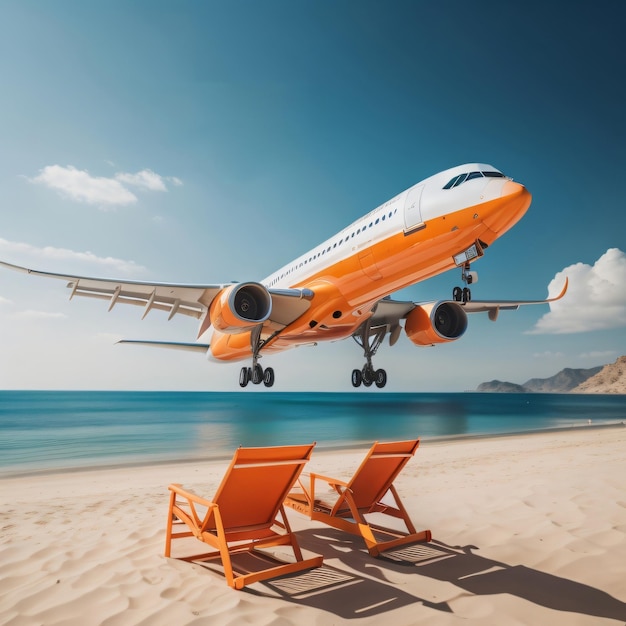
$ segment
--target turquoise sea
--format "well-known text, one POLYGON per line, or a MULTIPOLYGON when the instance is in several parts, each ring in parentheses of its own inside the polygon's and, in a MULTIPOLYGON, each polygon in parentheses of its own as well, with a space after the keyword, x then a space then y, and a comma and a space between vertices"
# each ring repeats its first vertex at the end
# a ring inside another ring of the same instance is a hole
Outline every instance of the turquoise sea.
POLYGON ((0 391, 0 476, 40 470, 230 457, 237 446, 277 445, 317 441, 319 449, 354 446, 369 446, 373 441, 420 437, 424 440, 465 436, 492 435, 581 426, 619 423, 626 420, 626 395, 435 393, 267 393, 47 391, 0 391))

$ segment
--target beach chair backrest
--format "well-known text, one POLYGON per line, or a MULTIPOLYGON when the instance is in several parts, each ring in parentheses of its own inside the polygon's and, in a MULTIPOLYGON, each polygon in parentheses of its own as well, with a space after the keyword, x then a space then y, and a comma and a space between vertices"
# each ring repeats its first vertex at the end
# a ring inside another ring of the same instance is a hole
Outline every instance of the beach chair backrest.
POLYGON ((419 439, 407 441, 375 443, 370 450, 360 466, 357 470, 349 484, 355 503, 358 508, 368 507, 379 501, 389 489, 398 475, 419 447, 419 439))
POLYGON ((238 448, 213 500, 218 505, 224 528, 229 529, 240 528, 248 526, 271 526, 283 501, 298 478, 304 466, 311 456, 315 443, 307 445, 258 448, 238 448))

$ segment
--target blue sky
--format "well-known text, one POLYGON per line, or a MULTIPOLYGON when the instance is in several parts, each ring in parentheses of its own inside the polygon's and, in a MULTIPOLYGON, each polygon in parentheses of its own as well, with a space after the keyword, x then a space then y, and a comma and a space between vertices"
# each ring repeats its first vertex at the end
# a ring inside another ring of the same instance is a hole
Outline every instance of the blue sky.
MULTIPOLYGON (((502 314, 496 324, 474 315, 465 336, 455 343, 420 350, 404 338, 393 348, 382 346, 373 362, 388 371, 388 391, 462 391, 494 378, 522 383, 532 377, 550 376, 564 367, 588 367, 611 362, 626 352, 626 212, 624 186, 626 132, 623 29, 626 7, 622 1, 578 2, 441 2, 303 1, 225 2, 4 0, 0 25, 0 259, 51 271, 143 280, 205 283, 260 279, 407 187, 436 172, 469 161, 487 162, 528 186, 534 201, 524 219, 472 266, 479 274, 473 298, 543 298, 567 273, 572 287, 560 307, 534 307, 502 314)), ((238 364, 220 366, 196 354, 114 345, 118 338, 190 340, 196 336, 196 321, 151 314, 143 321, 135 307, 117 307, 108 314, 105 303, 82 299, 70 302, 64 284, 5 271, 0 273, 0 388, 237 390, 238 364)), ((361 349, 349 340, 264 358, 277 372, 276 390, 350 390, 350 370, 363 364, 361 349)), ((461 277, 454 271, 403 291, 401 296, 421 300, 447 298, 461 277)))

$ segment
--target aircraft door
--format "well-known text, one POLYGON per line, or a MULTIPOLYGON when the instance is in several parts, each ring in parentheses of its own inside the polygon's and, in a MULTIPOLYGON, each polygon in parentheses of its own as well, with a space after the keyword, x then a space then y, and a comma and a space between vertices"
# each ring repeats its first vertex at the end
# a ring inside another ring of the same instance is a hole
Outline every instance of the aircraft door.
POLYGON ((371 248, 369 248, 359 252, 359 261, 362 269, 366 276, 373 280, 378 280, 382 278, 382 276, 376 264, 371 248))
POLYGON ((424 226, 422 219, 420 205, 422 193, 425 185, 421 184, 413 187, 409 190, 405 201, 404 210, 405 232, 416 230, 424 226))

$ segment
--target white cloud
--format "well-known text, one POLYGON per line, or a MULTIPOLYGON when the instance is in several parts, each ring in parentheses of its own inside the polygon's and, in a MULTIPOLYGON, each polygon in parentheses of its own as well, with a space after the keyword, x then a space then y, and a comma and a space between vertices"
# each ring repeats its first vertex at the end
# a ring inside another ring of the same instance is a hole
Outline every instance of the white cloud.
POLYGON ((116 180, 130 185, 155 191, 168 191, 163 178, 148 168, 141 171, 134 174, 120 172, 115 175, 116 180))
POLYGON ((0 297, 0 305, 9 305, 14 303, 10 300, 1 296, 0 297))
POLYGON ((49 246, 37 247, 27 243, 10 241, 0 238, 0 251, 4 259, 11 259, 17 256, 21 258, 33 259, 37 261, 55 261, 59 260, 69 263, 85 263, 101 269, 131 275, 135 275, 145 272, 145 268, 137 263, 113 257, 99 257, 91 252, 79 252, 68 249, 49 246))
POLYGON ((135 173, 117 172, 113 178, 97 176, 92 176, 87 170, 80 170, 73 166, 48 165, 41 170, 38 176, 27 179, 31 182, 56 190, 75 201, 90 204, 99 205, 103 208, 129 205, 138 202, 138 197, 127 187, 130 186, 144 190, 167 192, 166 182, 176 186, 182 185, 182 181, 176 177, 164 177, 147 168, 135 173))
POLYGON ((38 176, 29 180, 33 182, 61 192, 61 193, 78 202, 84 202, 91 204, 107 205, 112 206, 134 204, 138 198, 116 179, 91 176, 87 171, 79 170, 72 166, 64 167, 57 165, 43 167, 38 176))
POLYGON ((539 320, 529 334, 538 334, 547 333, 552 334, 575 333, 618 328, 626 326, 626 258, 626 253, 616 248, 610 248, 592 266, 582 263, 572 265, 560 271, 550 283, 548 288, 550 295, 556 295, 567 277, 569 281, 568 291, 562 299, 550 305, 550 311, 539 320))

